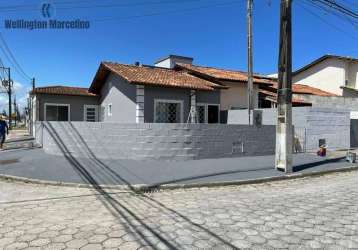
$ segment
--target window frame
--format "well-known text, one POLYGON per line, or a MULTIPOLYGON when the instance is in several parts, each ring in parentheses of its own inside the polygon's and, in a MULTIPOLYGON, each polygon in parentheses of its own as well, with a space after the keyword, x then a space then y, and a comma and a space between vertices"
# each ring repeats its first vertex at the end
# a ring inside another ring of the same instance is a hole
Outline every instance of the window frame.
POLYGON ((55 107, 61 106, 63 107, 64 106, 68 107, 68 120, 66 121, 71 121, 70 116, 71 118, 71 109, 70 104, 54 103, 45 103, 44 108, 44 121, 47 121, 47 117, 46 112, 47 114, 47 106, 57 106, 55 107))
POLYGON ((87 121, 87 108, 95 108, 95 121, 93 122, 98 122, 98 105, 86 105, 85 103, 84 108, 84 114, 83 121, 88 122, 90 121, 87 121))
POLYGON ((112 103, 108 103, 110 104, 107 104, 108 111, 107 109, 107 115, 108 117, 112 117, 113 113, 113 107, 112 103))
POLYGON ((184 117, 184 102, 183 100, 167 99, 154 99, 154 108, 153 123, 157 123, 156 120, 157 120, 156 109, 157 103, 173 103, 180 104, 180 123, 183 123, 184 117))
POLYGON ((208 106, 217 106, 218 108, 218 123, 211 123, 214 124, 219 124, 220 122, 220 104, 214 103, 208 103, 198 102, 197 104, 196 102, 196 107, 199 106, 204 106, 204 117, 205 115, 204 120, 205 120, 204 124, 208 124, 208 106))

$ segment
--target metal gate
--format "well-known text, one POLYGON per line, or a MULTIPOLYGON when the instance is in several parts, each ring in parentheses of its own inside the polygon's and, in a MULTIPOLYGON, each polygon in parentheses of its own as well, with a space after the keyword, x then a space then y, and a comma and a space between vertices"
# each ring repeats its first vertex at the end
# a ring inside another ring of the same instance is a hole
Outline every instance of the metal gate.
POLYGON ((302 153, 306 152, 306 128, 304 127, 294 127, 294 133, 293 148, 293 152, 296 153, 302 153))

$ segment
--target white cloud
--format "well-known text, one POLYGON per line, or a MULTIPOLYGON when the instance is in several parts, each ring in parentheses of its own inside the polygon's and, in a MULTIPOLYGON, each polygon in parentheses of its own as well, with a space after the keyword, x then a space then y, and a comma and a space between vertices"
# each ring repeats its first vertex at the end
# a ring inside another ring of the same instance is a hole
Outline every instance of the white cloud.
MULTIPOLYGON (((31 87, 25 85, 19 82, 14 82, 13 87, 13 98, 16 94, 16 98, 20 111, 22 111, 27 105, 28 92, 31 90, 31 87)), ((1 93, 2 91, 6 91, 1 85, 0 87, 0 112, 1 112, 5 109, 7 112, 8 108, 8 94, 6 93, 1 93)))

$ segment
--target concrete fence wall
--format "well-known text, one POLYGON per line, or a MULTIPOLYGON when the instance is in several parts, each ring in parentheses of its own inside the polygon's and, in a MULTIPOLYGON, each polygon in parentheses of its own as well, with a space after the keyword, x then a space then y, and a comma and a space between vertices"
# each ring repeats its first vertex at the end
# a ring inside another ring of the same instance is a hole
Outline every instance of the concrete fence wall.
POLYGON ((353 111, 358 111, 358 98, 356 97, 344 97, 340 96, 326 97, 310 95, 294 95, 298 98, 308 102, 312 103, 313 107, 322 107, 336 109, 343 109, 353 111))
POLYGON ((42 144, 45 152, 52 154, 71 154, 78 157, 87 157, 91 154, 99 158, 122 159, 133 159, 137 160, 154 159, 183 160, 194 159, 264 155, 273 154, 275 147, 275 126, 264 126, 258 127, 243 125, 227 125, 219 124, 215 125, 203 124, 157 124, 153 123, 135 124, 103 123, 69 122, 41 122, 36 125, 37 130, 36 137, 38 143, 42 144))
MULTIPOLYGON (((350 111, 331 108, 303 107, 294 107, 292 111, 292 118, 295 131, 295 135, 299 142, 301 148, 305 149, 305 151, 314 151, 318 149, 320 139, 325 139, 326 141, 327 148, 332 150, 341 149, 346 149, 350 148, 350 111)), ((246 124, 248 120, 248 115, 247 110, 229 110, 228 123, 233 124, 246 124)), ((265 125, 272 125, 276 124, 277 109, 262 109, 263 113, 262 122, 265 125)))

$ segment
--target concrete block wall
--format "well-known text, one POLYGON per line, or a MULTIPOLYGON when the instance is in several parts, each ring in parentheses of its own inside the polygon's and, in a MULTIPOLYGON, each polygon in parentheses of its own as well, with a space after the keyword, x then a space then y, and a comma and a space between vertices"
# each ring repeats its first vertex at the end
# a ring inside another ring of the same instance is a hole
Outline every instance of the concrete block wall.
MULTIPOLYGON (((350 112, 346 110, 331 108, 305 107, 294 107, 292 111, 292 118, 296 137, 298 137, 302 147, 306 149, 306 151, 314 151, 318 149, 319 145, 319 139, 325 139, 326 141, 327 148, 333 150, 350 148, 350 112)), ((248 118, 247 110, 230 110, 228 116, 228 123, 235 124, 243 124, 247 123, 248 118)), ((263 118, 262 120, 264 125, 275 125, 277 113, 276 109, 262 109, 263 113, 263 118)))
POLYGON ((69 154, 79 157, 85 157, 94 156, 98 158, 113 159, 129 159, 142 160, 155 159, 178 160, 230 157, 274 154, 275 145, 275 126, 264 126, 258 127, 243 125, 227 125, 219 124, 215 125, 203 124, 157 124, 153 123, 135 124, 103 123, 69 122, 42 122, 37 125, 42 131, 38 133, 42 135, 36 138, 42 143, 45 152, 52 154, 69 154))
POLYGON ((321 107, 337 109, 343 109, 353 111, 358 111, 358 98, 356 97, 350 97, 336 96, 326 97, 310 95, 296 95, 298 94, 294 95, 298 98, 308 102, 312 103, 313 107, 321 107))

